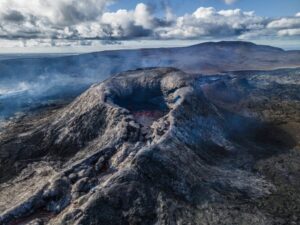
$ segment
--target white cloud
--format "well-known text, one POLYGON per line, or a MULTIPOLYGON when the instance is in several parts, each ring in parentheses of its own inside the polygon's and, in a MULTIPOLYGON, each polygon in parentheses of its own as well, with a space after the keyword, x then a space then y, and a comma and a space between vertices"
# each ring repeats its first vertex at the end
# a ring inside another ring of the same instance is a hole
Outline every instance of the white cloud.
POLYGON ((209 8, 199 7, 194 13, 185 15, 177 18, 174 25, 160 30, 160 37, 168 39, 176 38, 183 39, 189 38, 191 39, 205 37, 218 37, 239 36, 251 30, 258 30, 264 28, 264 18, 255 15, 254 12, 244 12, 239 9, 229 10, 224 10, 218 11, 214 8, 210 7, 209 8))
POLYGON ((66 38, 67 34, 65 31, 70 27, 81 23, 97 21, 98 17, 103 14, 107 5, 114 1, 112 0, 87 0, 83 1, 73 0, 28 0, 24 1, 14 0, 2 0, 0 8, 0 35, 3 37, 7 36, 9 39, 28 38, 66 38))
POLYGON ((278 33, 280 36, 300 36, 300 28, 296 28, 294 29, 287 29, 279 30, 278 33))
POLYGON ((199 8, 192 14, 196 19, 207 18, 215 14, 216 12, 215 8, 211 7, 205 8, 206 7, 201 7, 199 8))
POLYGON ((149 29, 153 28, 153 16, 149 8, 146 4, 142 3, 138 3, 136 7, 134 13, 135 24, 138 25, 139 25, 147 29, 149 29))
POLYGON ((60 24, 67 25, 77 23, 81 21, 93 20, 103 13, 105 8, 107 4, 108 4, 114 1, 110 0, 87 0, 83 1, 73 0, 28 0, 24 1, 16 0, 2 0, 1 2, 0 13, 5 13, 13 10, 23 15, 30 16, 40 19, 47 20, 54 24, 60 24))
POLYGON ((173 21, 176 17, 173 13, 173 11, 171 7, 167 5, 165 7, 165 18, 167 22, 173 21))
POLYGON ((115 12, 107 12, 102 15, 97 22, 80 23, 72 28, 81 36, 91 38, 99 37, 106 38, 125 39, 139 37, 147 36, 155 26, 154 18, 149 9, 148 6, 142 3, 139 3, 134 10, 129 10, 121 9, 115 12))
POLYGON ((283 18, 276 20, 271 21, 267 26, 267 28, 271 30, 276 31, 279 36, 299 36, 300 34, 300 17, 291 17, 287 18, 283 18))
POLYGON ((238 0, 224 0, 225 3, 229 5, 234 3, 238 0))
MULTIPOLYGON (((58 46, 61 44, 65 46, 72 43, 87 45, 91 43, 91 40, 99 40, 111 42, 136 39, 172 39, 176 40, 181 39, 188 39, 215 38, 221 39, 227 37, 241 39, 249 39, 268 36, 269 37, 298 36, 300 27, 300 12, 294 16, 275 19, 258 16, 255 12, 251 11, 247 12, 240 9, 220 10, 219 11, 212 7, 200 7, 192 13, 177 17, 172 13, 172 9, 167 5, 165 5, 165 16, 157 17, 150 7, 143 3, 139 3, 132 10, 122 9, 114 11, 107 11, 107 5, 112 3, 116 0, 87 0, 83 1, 75 0, 28 0, 24 1, 16 0, 0 0, 0 38, 3 40, 15 40, 27 46, 32 45, 53 45, 58 46)), ((234 1, 226 1, 229 3, 234 1)))
POLYGON ((105 6, 114 0, 87 0, 83 1, 73 0, 29 0, 25 1, 11 0, 2 0, 4 1, 0 8, 0 30, 0 36, 4 37, 6 36, 11 39, 26 38, 32 38, 39 39, 43 38, 64 39, 106 38, 132 38, 136 36, 142 36, 149 35, 150 29, 154 28, 154 24, 155 20, 149 7, 143 3, 139 3, 134 10, 124 10, 120 9, 115 12, 105 12, 105 6))
POLYGON ((300 27, 300 18, 296 17, 292 18, 282 18, 278 20, 275 20, 269 23, 267 27, 270 28, 289 28, 300 27))

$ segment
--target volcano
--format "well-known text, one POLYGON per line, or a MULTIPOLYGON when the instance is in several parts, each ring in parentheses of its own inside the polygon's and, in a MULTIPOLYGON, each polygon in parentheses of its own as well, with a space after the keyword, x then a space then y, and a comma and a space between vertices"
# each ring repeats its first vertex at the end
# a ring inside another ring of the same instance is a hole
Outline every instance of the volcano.
POLYGON ((252 224, 300 224, 300 200, 300 175, 299 126, 300 120, 299 69, 262 72, 233 72, 226 75, 210 77, 194 74, 189 74, 174 68, 146 68, 119 73, 102 82, 95 84, 69 104, 58 107, 50 107, 22 117, 8 123, 0 135, 0 224, 14 225, 19 224, 88 224, 92 225, 143 224, 201 224, 205 225, 252 224))

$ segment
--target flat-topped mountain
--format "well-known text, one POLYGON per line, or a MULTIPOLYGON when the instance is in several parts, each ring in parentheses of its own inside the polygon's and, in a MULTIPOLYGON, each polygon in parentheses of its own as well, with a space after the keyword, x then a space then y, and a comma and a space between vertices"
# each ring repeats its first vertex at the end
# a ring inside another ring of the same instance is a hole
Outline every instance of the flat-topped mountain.
POLYGON ((10 122, 0 134, 0 224, 67 224, 97 225, 122 224, 201 224, 205 225, 252 224, 270 225, 285 224, 299 224, 300 176, 299 122, 300 124, 299 70, 254 72, 240 72, 207 77, 195 74, 188 74, 173 68, 151 68, 123 72, 92 86, 70 104, 60 108, 51 108, 10 122))

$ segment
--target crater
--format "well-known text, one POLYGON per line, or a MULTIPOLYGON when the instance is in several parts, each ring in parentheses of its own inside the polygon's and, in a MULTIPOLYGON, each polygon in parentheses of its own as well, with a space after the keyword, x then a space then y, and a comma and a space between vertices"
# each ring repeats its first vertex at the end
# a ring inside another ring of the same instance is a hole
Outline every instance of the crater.
POLYGON ((163 94, 161 90, 160 85, 155 86, 157 87, 137 87, 133 88, 129 94, 118 95, 113 99, 114 103, 120 106, 129 110, 133 116, 135 120, 143 126, 149 128, 152 124, 152 123, 165 115, 169 112, 169 108, 166 102, 163 94))

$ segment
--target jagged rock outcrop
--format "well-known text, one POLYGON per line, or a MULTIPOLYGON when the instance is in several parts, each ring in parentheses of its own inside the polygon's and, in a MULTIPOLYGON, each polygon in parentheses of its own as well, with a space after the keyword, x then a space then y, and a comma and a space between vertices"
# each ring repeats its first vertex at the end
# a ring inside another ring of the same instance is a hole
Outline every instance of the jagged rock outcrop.
MULTIPOLYGON (((264 105, 262 94, 267 93, 264 97, 269 97, 285 88, 269 81, 263 87, 259 81, 261 77, 241 75, 220 76, 207 78, 199 75, 190 75, 174 68, 152 68, 124 72, 93 86, 67 106, 24 118, 10 123, 0 135, 0 224, 105 224, 240 224, 298 224, 300 207, 299 176, 300 156, 297 137, 283 126, 296 128, 299 121, 299 105, 299 96, 291 90, 282 95, 291 106, 286 108, 284 103, 274 97, 268 101, 269 106, 264 105), (273 113, 283 111, 285 120, 273 113), (265 114, 264 107, 269 111, 265 114)), ((297 85, 294 76, 292 84, 297 85)), ((293 87, 299 91, 299 86, 293 87)))

